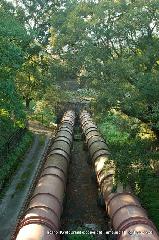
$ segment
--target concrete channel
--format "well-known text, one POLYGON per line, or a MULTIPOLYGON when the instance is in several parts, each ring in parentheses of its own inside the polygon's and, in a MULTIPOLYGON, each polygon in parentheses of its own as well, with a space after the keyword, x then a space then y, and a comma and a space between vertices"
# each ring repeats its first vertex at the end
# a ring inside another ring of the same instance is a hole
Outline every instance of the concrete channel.
POLYGON ((32 146, 30 150, 26 155, 24 158, 23 164, 21 166, 17 171, 13 178, 9 187, 5 194, 5 195, 0 204, 0 240, 10 240, 12 232, 16 225, 17 219, 24 204, 28 196, 28 193, 31 187, 34 178, 42 158, 47 148, 50 139, 50 135, 44 136, 43 134, 44 142, 40 144, 40 135, 36 134, 35 133, 34 141, 32 146))

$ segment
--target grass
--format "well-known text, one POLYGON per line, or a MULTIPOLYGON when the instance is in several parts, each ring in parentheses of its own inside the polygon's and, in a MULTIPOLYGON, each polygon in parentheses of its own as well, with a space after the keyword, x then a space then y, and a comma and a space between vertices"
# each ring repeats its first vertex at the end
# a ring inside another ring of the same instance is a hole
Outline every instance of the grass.
POLYGON ((154 134, 150 131, 146 125, 142 124, 135 119, 131 119, 125 116, 120 113, 109 113, 102 122, 103 118, 99 119, 99 127, 102 134, 108 144, 111 154, 111 159, 114 160, 117 169, 115 179, 116 179, 115 183, 122 182, 124 186, 128 185, 131 186, 134 192, 139 198, 143 206, 148 212, 148 214, 159 230, 159 215, 156 213, 159 208, 159 152, 156 151, 158 143, 154 137, 154 134))
POLYGON ((46 136, 45 135, 41 135, 40 134, 39 139, 40 146, 44 145, 46 138, 46 136))
POLYGON ((16 186, 16 191, 22 190, 23 189, 25 185, 28 180, 28 176, 29 176, 32 169, 31 170, 31 166, 34 165, 31 163, 33 165, 27 166, 29 167, 28 168, 21 176, 20 180, 16 186))
POLYGON ((32 144, 33 140, 33 134, 30 132, 26 132, 24 136, 19 144, 17 148, 15 148, 11 154, 8 157, 3 164, 3 165, 0 170, 0 187, 1 191, 0 194, 0 198, 2 198, 6 189, 9 185, 10 184, 11 178, 17 169, 21 164, 24 158, 24 156, 30 145, 32 144))
POLYGON ((156 174, 151 173, 151 174, 143 179, 144 181, 143 187, 139 193, 138 196, 140 198, 141 202, 146 209, 150 218, 151 219, 152 219, 155 224, 158 230, 159 228, 159 215, 157 214, 156 214, 159 210, 159 176, 154 175, 156 174))
MULTIPOLYGON (((26 184, 28 180, 28 176, 30 176, 30 171, 31 173, 33 166, 34 168, 35 159, 33 158, 31 164, 30 162, 27 166, 27 169, 21 176, 20 180, 16 186, 16 191, 19 191, 23 189, 26 184)), ((44 144, 46 139, 46 136, 44 135, 39 135, 39 143, 38 147, 37 152, 39 152, 41 148, 44 144)), ((15 194, 14 192, 13 196, 15 194)))

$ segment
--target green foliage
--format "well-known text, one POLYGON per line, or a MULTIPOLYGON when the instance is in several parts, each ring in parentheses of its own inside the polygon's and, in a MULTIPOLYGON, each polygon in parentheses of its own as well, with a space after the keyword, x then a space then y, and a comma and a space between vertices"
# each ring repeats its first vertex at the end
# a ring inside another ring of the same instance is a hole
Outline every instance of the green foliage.
MULTIPOLYGON (((17 184, 16 187, 16 192, 23 189, 25 185, 28 181, 28 177, 30 174, 31 168, 29 168, 21 175, 20 180, 17 184)), ((15 193, 14 194, 13 192, 12 197, 14 197, 15 193)))
POLYGON ((124 131, 127 125, 127 122, 123 120, 118 118, 118 116, 111 114, 110 114, 104 119, 103 123, 100 128, 101 131, 104 136, 106 136, 108 143, 113 144, 123 144, 127 142, 129 138, 130 134, 128 131, 124 131))
POLYGON ((23 64, 17 73, 16 76, 15 83, 16 81, 16 86, 19 92, 22 96, 25 101, 26 107, 28 110, 31 100, 40 100, 46 92, 46 89, 51 85, 49 84, 53 84, 53 77, 51 74, 50 67, 52 60, 48 53, 41 43, 37 41, 37 40, 32 32, 30 32, 30 40, 27 47, 25 51, 25 60, 23 64))
POLYGON ((135 194, 138 195, 143 205, 148 211, 150 217, 157 227, 159 227, 159 218, 157 214, 156 216, 156 211, 159 207, 158 199, 159 197, 159 190, 158 192, 159 184, 158 178, 159 168, 159 153, 156 151, 158 144, 151 132, 147 130, 145 125, 141 124, 141 122, 135 120, 137 119, 129 118, 122 114, 117 112, 113 113, 109 113, 104 119, 102 115, 98 120, 100 123, 100 130, 107 142, 111 153, 111 158, 114 162, 116 166, 116 175, 115 177, 116 183, 120 182, 124 184, 124 186, 131 186, 135 194))
POLYGON ((0 131, 2 137, 0 142, 1 146, 7 139, 11 133, 15 131, 17 127, 23 125, 25 121, 25 114, 23 110, 22 100, 20 95, 18 93, 15 84, 14 79, 17 71, 23 63, 24 57, 23 47, 27 44, 28 38, 27 33, 23 25, 17 21, 13 11, 14 7, 13 6, 9 6, 2 1, 0 9, 0 131))
MULTIPOLYGON (((158 33, 159 25, 157 19, 159 15, 158 9, 158 1, 112 1, 107 0, 98 2, 92 1, 62 1, 54 3, 34 2, 29 2, 26 0, 18 0, 15 7, 3 1, 1 5, 1 19, 0 32, 3 37, 0 41, 2 48, 2 67, 3 79, 13 79, 9 81, 2 81, 1 88, 5 90, 8 94, 2 97, 4 107, 1 107, 17 114, 22 110, 20 95, 26 102, 26 106, 29 107, 30 100, 39 101, 51 86, 55 91, 55 99, 59 98, 58 89, 53 88, 56 84, 64 89, 66 80, 78 81, 79 85, 88 89, 93 88, 99 93, 94 97, 97 101, 96 105, 98 109, 102 108, 111 109, 112 107, 120 110, 149 124, 153 130, 157 133, 159 124, 158 121, 159 106, 158 99, 158 75, 158 61, 159 57, 158 52, 158 33), (16 86, 13 82, 16 72, 16 86)), ((54 102, 52 95, 50 105, 54 102)))
MULTIPOLYGON (((139 183, 140 179, 140 171, 142 170, 148 171, 151 169, 150 162, 154 159, 158 158, 158 154, 156 152, 155 154, 151 152, 151 148, 155 143, 155 142, 151 133, 143 133, 146 135, 144 139, 140 132, 142 130, 143 132, 142 126, 140 122, 136 122, 136 119, 130 119, 118 113, 115 114, 111 113, 104 119, 102 124, 100 125, 100 129, 103 135, 108 143, 110 150, 112 154, 112 158, 115 162, 116 166, 116 179, 126 185, 132 182, 132 178, 134 183, 139 183)), ((135 184, 134 187, 135 189, 135 184)))
POLYGON ((29 114, 28 112, 28 118, 31 120, 35 120, 40 122, 44 125, 49 127, 50 125, 50 123, 55 123, 55 119, 56 119, 54 110, 53 106, 55 106, 50 104, 45 100, 40 100, 42 101, 37 101, 36 103, 32 101, 32 112, 31 110, 29 114))
POLYGON ((159 217, 157 213, 156 215, 156 210, 159 209, 159 200, 158 202, 159 194, 159 177, 153 174, 155 173, 151 172, 149 173, 142 173, 142 177, 141 178, 142 182, 141 185, 142 187, 139 194, 138 195, 146 209, 147 209, 149 217, 150 217, 155 224, 158 230, 159 226, 159 217))
MULTIPOLYGON (((22 47, 26 44, 29 38, 25 29, 23 25, 22 25, 16 20, 15 16, 8 11, 8 12, 3 10, 3 6, 0 9, 0 50, 1 62, 0 60, 1 78, 4 79, 4 77, 7 82, 8 79, 13 79, 14 75, 16 71, 21 65, 23 63, 23 59, 24 55, 22 47)), ((8 86, 8 89, 12 87, 8 86)))
POLYGON ((53 51, 59 55, 65 65, 74 73, 73 77, 80 82, 82 87, 91 87, 101 94, 96 96, 97 102, 97 109, 105 108, 110 109, 113 107, 121 110, 131 116, 139 119, 144 122, 149 124, 153 130, 157 133, 158 129, 158 121, 159 117, 158 112, 158 95, 159 91, 158 86, 159 66, 158 61, 159 57, 158 53, 159 43, 158 38, 159 24, 157 20, 159 16, 159 4, 157 0, 153 1, 146 1, 142 0, 132 1, 111 1, 107 0, 97 2, 91 1, 74 1, 67 4, 65 8, 61 8, 52 17, 52 30, 51 35, 53 51))
POLYGON ((23 160, 24 155, 26 151, 32 142, 33 141, 33 137, 32 133, 28 132, 27 132, 20 143, 12 152, 5 161, 1 167, 0 174, 0 187, 1 189, 5 187, 9 182, 11 178, 11 177, 15 172, 22 162, 23 160))

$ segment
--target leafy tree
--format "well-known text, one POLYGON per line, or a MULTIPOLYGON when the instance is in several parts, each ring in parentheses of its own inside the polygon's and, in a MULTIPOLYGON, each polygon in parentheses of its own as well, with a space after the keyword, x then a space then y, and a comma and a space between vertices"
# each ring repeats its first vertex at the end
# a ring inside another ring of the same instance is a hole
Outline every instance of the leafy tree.
POLYGON ((0 122, 1 122, 0 126, 0 130, 2 134, 2 137, 6 138, 13 126, 19 123, 19 121, 24 120, 25 116, 23 111, 22 100, 20 96, 17 91, 14 80, 17 71, 23 63, 24 57, 23 47, 27 45, 28 37, 27 33, 23 25, 18 22, 14 16, 12 9, 6 4, 3 5, 3 1, 0 7, 0 122))
POLYGON ((159 57, 158 52, 158 23, 157 21, 159 12, 158 11, 158 1, 151 1, 147 2, 143 1, 135 1, 134 3, 126 4, 120 3, 121 10, 120 18, 115 22, 113 42, 114 44, 113 50, 116 55, 114 59, 107 64, 109 71, 109 81, 102 80, 102 84, 108 89, 103 94, 103 100, 107 102, 112 107, 118 107, 127 114, 138 118, 144 122, 148 123, 158 136, 158 89, 158 64, 157 62, 159 57))
POLYGON ((50 84, 54 84, 55 75, 58 77, 56 69, 57 64, 52 63, 54 61, 49 50, 50 26, 50 19, 55 10, 60 6, 61 6, 62 2, 58 2, 54 3, 51 1, 38 1, 18 0, 16 2, 17 16, 20 11, 19 17, 22 17, 21 10, 24 15, 24 20, 26 28, 30 35, 30 41, 28 46, 25 52, 25 61, 21 68, 18 72, 16 78, 16 84, 18 89, 26 103, 26 108, 29 108, 30 102, 32 99, 37 101, 41 99, 45 93, 46 90, 50 84))
POLYGON ((70 1, 65 4, 65 8, 59 9, 52 17, 52 24, 51 39, 53 39, 52 44, 53 41, 52 47, 52 51, 54 54, 59 56, 61 60, 65 65, 68 70, 69 74, 66 75, 66 78, 70 78, 76 82, 78 76, 82 72, 83 68, 85 57, 88 51, 86 53, 86 48, 84 47, 85 43, 89 41, 87 29, 87 20, 86 22, 87 17, 91 11, 91 4, 84 2, 78 4, 76 1, 70 1))
POLYGON ((74 78, 79 79, 83 87, 93 87, 98 92, 97 105, 98 109, 102 109, 107 110, 111 108, 116 108, 121 110, 128 115, 135 117, 148 124, 156 133, 159 137, 158 92, 159 94, 158 73, 159 45, 158 37, 159 25, 158 21, 159 13, 159 3, 157 0, 153 1, 135 0, 137 1, 117 1, 108 0, 97 2, 92 1, 88 2, 75 2, 68 4, 66 8, 57 12, 52 21, 52 26, 57 36, 56 43, 54 49, 64 61, 71 65, 75 72, 74 78), (85 74, 81 75, 82 69, 85 74))
POLYGON ((39 44, 35 43, 31 43, 27 50, 26 59, 21 68, 17 73, 16 78, 16 84, 18 89, 26 103, 26 108, 29 108, 30 101, 33 99, 35 100, 41 98, 45 92, 46 87, 48 87, 50 78, 48 70, 49 66, 49 59, 47 55, 43 53, 42 48, 39 44))
MULTIPOLYGON (((48 86, 56 84, 65 87, 64 81, 70 80, 78 82, 80 87, 93 88, 97 91, 97 107, 103 111, 113 108, 119 109, 128 115, 135 117, 148 124, 159 136, 159 128, 158 115, 159 117, 158 86, 159 44, 158 37, 159 25, 158 21, 159 13, 159 4, 157 0, 151 1, 137 0, 133 1, 127 0, 112 1, 114 0, 90 1, 65 1, 67 0, 53 2, 18 0, 15 8, 10 6, 3 0, 3 14, 9 10, 16 22, 21 21, 23 30, 25 25, 29 38, 28 43, 22 36, 24 31, 17 31, 15 39, 11 41, 17 48, 15 56, 10 58, 8 67, 7 75, 11 70, 17 72, 16 77, 16 84, 19 91, 25 100, 27 108, 31 99, 39 100, 45 92, 48 86), (13 66, 10 66, 15 57, 18 58, 13 66), (23 53, 25 57, 24 61, 23 53)), ((4 23, 8 26, 9 17, 4 23)), ((3 38, 1 47, 6 43, 3 38)), ((13 48, 10 56, 14 55, 13 48)))

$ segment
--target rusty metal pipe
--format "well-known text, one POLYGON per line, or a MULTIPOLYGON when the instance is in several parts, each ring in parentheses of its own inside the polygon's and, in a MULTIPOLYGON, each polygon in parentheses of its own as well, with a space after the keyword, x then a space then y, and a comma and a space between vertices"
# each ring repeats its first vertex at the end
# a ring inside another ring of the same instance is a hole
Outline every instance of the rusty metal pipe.
POLYGON ((90 127, 85 130, 84 131, 85 135, 88 135, 86 134, 92 131, 97 131, 97 128, 93 127, 90 127))
POLYGON ((56 137, 54 140, 54 142, 62 141, 66 143, 71 147, 73 145, 71 143, 73 142, 69 141, 71 140, 63 136, 58 136, 60 137, 56 137))
POLYGON ((64 131, 69 132, 72 136, 72 130, 71 129, 64 126, 62 127, 57 131, 59 132, 60 130, 60 132, 64 131))
POLYGON ((64 151, 68 156, 69 158, 70 154, 70 150, 71 152, 70 146, 66 141, 60 140, 59 141, 55 141, 52 147, 51 148, 50 153, 54 150, 55 150, 59 149, 64 151))
MULTIPOLYGON (((85 133, 86 131, 86 130, 93 127, 93 128, 97 129, 97 127, 94 123, 90 122, 88 123, 87 124, 84 129, 85 133)), ((83 125, 83 127, 84 127, 84 126, 83 125)))
POLYGON ((123 240, 136 239, 136 238, 140 240, 141 239, 158 240, 159 238, 158 232, 156 228, 149 218, 148 217, 146 211, 141 207, 140 203, 136 197, 130 193, 124 192, 120 193, 111 194, 105 199, 107 210, 112 222, 112 224, 116 230, 120 231, 125 233, 119 236, 118 235, 118 239, 123 240), (134 236, 129 234, 130 232, 134 232, 135 233, 141 231, 141 235, 139 233, 137 237, 134 233, 134 236), (146 234, 146 232, 153 232, 150 234, 146 234))
POLYGON ((56 136, 55 141, 52 146, 49 154, 46 160, 44 167, 28 205, 22 218, 12 239, 21 240, 58 240, 60 239, 59 235, 53 234, 53 231, 58 231, 60 228, 60 219, 63 209, 63 200, 66 188, 67 171, 70 158, 70 152, 72 141, 72 135, 75 116, 74 112, 70 111, 66 113, 62 119, 63 124, 61 125, 59 130, 56 136), (51 232, 52 230, 52 234, 48 234, 51 232))
POLYGON ((93 142, 90 146, 89 148, 90 154, 93 160, 93 156, 96 154, 94 153, 97 153, 98 151, 105 150, 108 152, 108 148, 106 144, 105 143, 100 141, 95 141, 97 142, 93 142))
POLYGON ((59 125, 58 130, 62 130, 60 129, 65 128, 72 130, 70 131, 73 132, 73 129, 72 124, 68 123, 64 123, 61 125, 59 125))
POLYGON ((85 137, 86 139, 86 143, 88 143, 89 139, 95 136, 99 136, 100 137, 101 136, 99 132, 96 130, 92 130, 90 131, 89 131, 85 137))
POLYGON ((67 131, 59 131, 58 133, 57 131, 56 138, 60 137, 64 137, 67 138, 72 144, 72 140, 73 138, 71 133, 67 131))
POLYGON ((70 160, 67 153, 61 149, 54 149, 56 150, 52 150, 49 154, 48 157, 58 155, 64 157, 68 163, 69 165, 69 160, 70 160))
POLYGON ((101 142, 105 143, 104 139, 102 137, 98 136, 93 136, 93 137, 89 139, 88 144, 88 149, 90 149, 91 145, 95 143, 96 142, 101 142))
POLYGON ((67 175, 68 162, 66 158, 60 155, 56 154, 49 156, 46 163, 45 162, 44 169, 52 167, 55 167, 61 169, 61 172, 62 170, 65 176, 66 179, 67 175))
MULTIPOLYGON (((85 111, 80 113, 81 126, 85 137, 95 170, 97 178, 97 181, 104 199, 106 206, 106 210, 110 217, 112 225, 115 229, 124 234, 118 235, 117 240, 159 240, 159 235, 157 230, 153 223, 149 219, 145 210, 141 206, 138 200, 135 196, 128 192, 116 193, 112 193, 113 183, 113 179, 115 172, 115 167, 113 161, 109 161, 109 151, 107 146, 104 142, 99 133, 93 129, 91 132, 91 119, 89 114, 85 111), (149 232, 151 234, 145 234, 149 232)), ((92 126, 94 124, 92 121, 92 126)))

